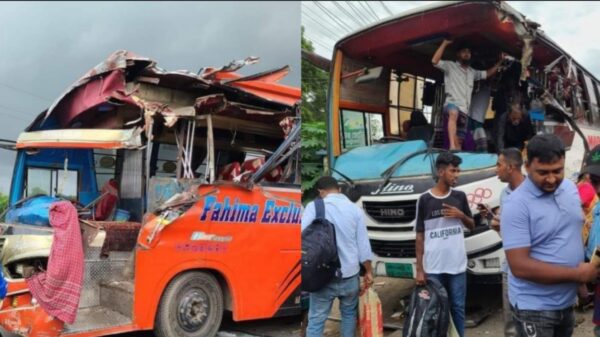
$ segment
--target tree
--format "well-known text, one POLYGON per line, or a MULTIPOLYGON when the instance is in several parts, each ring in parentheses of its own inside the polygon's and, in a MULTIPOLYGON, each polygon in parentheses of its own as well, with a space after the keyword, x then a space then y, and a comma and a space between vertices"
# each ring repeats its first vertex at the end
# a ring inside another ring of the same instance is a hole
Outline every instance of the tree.
POLYGON ((316 153, 326 148, 326 139, 327 133, 324 120, 323 122, 310 122, 302 124, 301 135, 302 139, 301 158, 302 190, 303 191, 302 198, 304 202, 312 200, 316 195, 316 190, 314 189, 314 185, 318 179, 323 175, 323 166, 322 157, 316 153))
POLYGON ((0 214, 1 214, 7 209, 8 205, 8 196, 1 193, 0 194, 0 214))
MULTIPOLYGON (((305 203, 313 199, 317 193, 314 187, 315 182, 323 173, 323 165, 322 158, 316 152, 326 149, 327 144, 326 113, 326 107, 327 91, 329 79, 329 74, 315 66, 306 60, 302 59, 302 82, 301 86, 302 92, 302 146, 301 151, 302 199, 305 203)), ((301 43, 302 49, 313 52, 314 48, 311 41, 304 37, 304 27, 301 28, 301 43)))
MULTIPOLYGON (((326 108, 327 92, 329 81, 329 73, 318 68, 303 58, 301 64, 302 82, 301 80, 302 100, 302 115, 303 121, 326 121, 326 108)), ((304 37, 304 26, 301 29, 301 49, 314 53, 314 47, 311 41, 304 37)))

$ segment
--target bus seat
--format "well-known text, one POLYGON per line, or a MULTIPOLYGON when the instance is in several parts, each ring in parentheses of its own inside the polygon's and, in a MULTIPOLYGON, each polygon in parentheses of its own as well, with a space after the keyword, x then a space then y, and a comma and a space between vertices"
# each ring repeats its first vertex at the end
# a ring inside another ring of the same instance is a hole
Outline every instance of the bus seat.
POLYGON ((233 179, 241 174, 241 166, 239 162, 233 162, 231 163, 223 166, 219 171, 218 179, 221 180, 227 180, 232 181, 233 179))
POLYGON ((254 158, 256 159, 246 160, 242 165, 242 175, 243 175, 241 179, 242 182, 247 182, 252 174, 253 174, 265 163, 264 158, 254 158))
POLYGON ((103 186, 100 193, 104 195, 100 201, 96 205, 94 215, 94 219, 101 221, 106 220, 110 220, 114 214, 118 202, 118 198, 119 192, 117 183, 115 179, 109 179, 103 186))
POLYGON ((242 165, 242 173, 247 172, 253 173, 257 171, 264 163, 264 158, 255 158, 257 159, 246 160, 242 165))
POLYGON ((277 182, 282 178, 283 174, 283 170, 281 166, 277 166, 266 175, 265 176, 265 180, 271 182, 277 182))

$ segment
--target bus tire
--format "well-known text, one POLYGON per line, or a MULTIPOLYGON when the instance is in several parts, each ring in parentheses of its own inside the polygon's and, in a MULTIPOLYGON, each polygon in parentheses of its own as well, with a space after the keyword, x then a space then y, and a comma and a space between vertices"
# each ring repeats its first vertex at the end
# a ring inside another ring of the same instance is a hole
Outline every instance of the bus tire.
POLYGON ((188 272, 179 276, 171 282, 162 296, 157 313, 154 332, 159 337, 214 337, 220 328, 224 307, 222 290, 216 278, 211 274, 204 272, 188 272))

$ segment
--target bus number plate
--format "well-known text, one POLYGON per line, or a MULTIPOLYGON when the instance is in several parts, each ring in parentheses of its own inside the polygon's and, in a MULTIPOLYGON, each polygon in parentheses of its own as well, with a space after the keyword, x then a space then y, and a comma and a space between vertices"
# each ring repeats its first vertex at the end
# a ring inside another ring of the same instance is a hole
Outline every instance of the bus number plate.
POLYGON ((413 278, 413 271, 412 264, 396 263, 385 263, 386 271, 387 276, 391 277, 408 278, 413 278))

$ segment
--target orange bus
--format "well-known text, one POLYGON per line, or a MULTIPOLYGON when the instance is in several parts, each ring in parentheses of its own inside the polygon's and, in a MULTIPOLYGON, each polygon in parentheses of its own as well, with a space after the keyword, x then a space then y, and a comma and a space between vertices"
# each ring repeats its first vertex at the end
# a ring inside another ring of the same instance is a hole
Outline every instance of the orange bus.
POLYGON ((169 72, 157 67, 154 61, 126 51, 117 51, 78 80, 19 136, 15 148, 17 152, 8 211, 0 240, 0 256, 9 290, 0 307, 0 325, 8 331, 24 336, 94 336, 153 329, 158 336, 216 336, 225 310, 231 311, 235 321, 300 314, 300 227, 301 201, 299 163, 299 89, 276 83, 290 71, 287 67, 243 77, 234 72, 244 65, 256 62, 254 57, 219 68, 203 68, 197 74, 183 71, 169 72), (40 211, 34 206, 27 208, 40 194, 45 197, 70 200, 77 206, 82 235, 84 278, 75 321, 67 324, 49 315, 27 288, 26 277, 45 270, 55 234, 50 226, 31 220, 30 214, 40 211))

